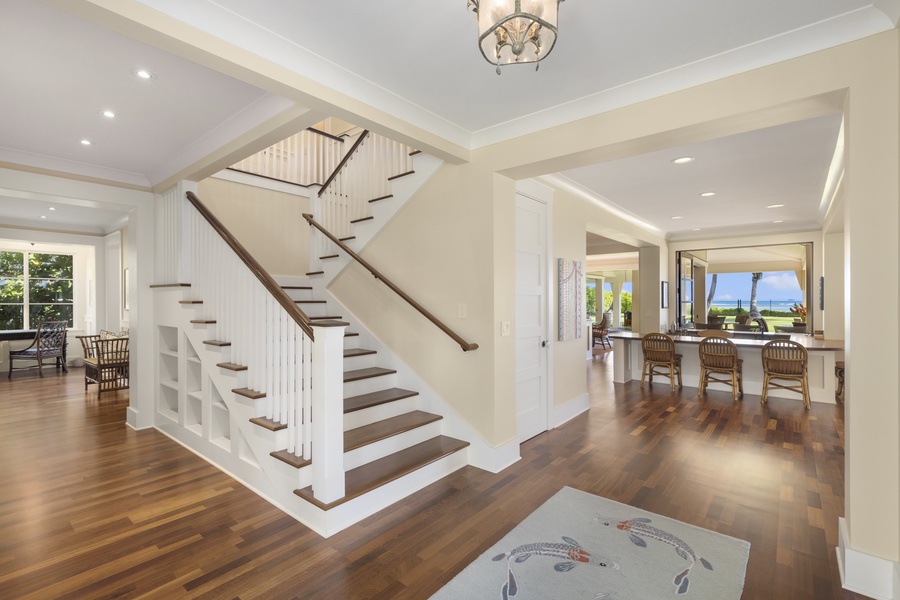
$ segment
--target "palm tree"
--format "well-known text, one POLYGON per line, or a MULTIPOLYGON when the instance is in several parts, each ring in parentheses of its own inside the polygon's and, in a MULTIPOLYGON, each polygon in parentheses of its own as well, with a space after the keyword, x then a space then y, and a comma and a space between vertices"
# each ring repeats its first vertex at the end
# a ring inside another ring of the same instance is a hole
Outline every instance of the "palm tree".
POLYGON ((717 274, 711 274, 711 281, 706 303, 707 307, 707 313, 710 310, 715 293, 717 282, 717 274))
POLYGON ((762 273, 752 273, 752 283, 750 301, 750 308, 749 312, 750 318, 756 318, 761 316, 758 310, 756 301, 757 293, 757 286, 758 282, 762 277, 762 273))

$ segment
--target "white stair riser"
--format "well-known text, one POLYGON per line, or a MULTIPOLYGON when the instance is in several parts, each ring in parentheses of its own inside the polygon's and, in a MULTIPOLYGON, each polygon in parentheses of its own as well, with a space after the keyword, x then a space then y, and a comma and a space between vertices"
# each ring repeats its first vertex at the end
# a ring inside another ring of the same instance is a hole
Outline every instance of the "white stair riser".
POLYGON ((399 400, 344 414, 344 429, 345 431, 410 412, 417 409, 416 396, 399 400))
POLYGON ((463 449, 432 463, 366 494, 333 508, 326 513, 327 525, 324 535, 330 536, 412 494, 467 465, 467 451, 463 449))
POLYGON ((435 422, 404 432, 365 446, 344 453, 344 470, 350 470, 428 440, 441 434, 440 421, 435 422))
POLYGON ((345 357, 344 360, 344 370, 346 371, 379 366, 378 358, 378 354, 369 354, 361 356, 345 357))
POLYGON ((390 374, 381 376, 354 381, 344 383, 344 397, 351 397, 376 391, 387 388, 396 387, 396 374, 390 374))

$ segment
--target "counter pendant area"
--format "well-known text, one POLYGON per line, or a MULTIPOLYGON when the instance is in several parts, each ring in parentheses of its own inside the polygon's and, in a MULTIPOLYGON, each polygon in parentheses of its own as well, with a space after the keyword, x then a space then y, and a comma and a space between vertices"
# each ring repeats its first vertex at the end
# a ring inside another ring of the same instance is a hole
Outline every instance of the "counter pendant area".
MULTIPOLYGON (((761 348, 772 339, 790 339, 802 345, 808 351, 808 376, 810 401, 836 404, 835 394, 836 390, 835 363, 844 360, 844 344, 842 340, 820 340, 808 335, 786 334, 762 334, 756 333, 749 337, 738 336, 727 338, 738 347, 739 356, 743 361, 743 392, 761 397, 764 378, 761 355, 761 348)), ((613 342, 614 368, 614 383, 640 382, 644 358, 641 349, 641 333, 620 331, 610 333, 609 337, 613 342)), ((687 335, 671 335, 676 345, 676 352, 682 355, 681 363, 683 384, 687 387, 698 388, 700 376, 699 344, 703 337, 687 335)), ((769 389, 769 397, 784 398, 801 401, 799 395, 790 391, 769 389)), ((725 384, 711 383, 707 389, 731 393, 731 388, 725 384)), ((656 386, 669 387, 669 380, 662 379, 656 386)))

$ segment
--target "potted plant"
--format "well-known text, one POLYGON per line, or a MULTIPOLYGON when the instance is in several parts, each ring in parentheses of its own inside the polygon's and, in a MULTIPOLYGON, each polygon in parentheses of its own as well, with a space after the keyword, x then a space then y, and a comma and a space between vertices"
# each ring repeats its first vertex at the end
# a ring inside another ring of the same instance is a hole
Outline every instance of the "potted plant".
POLYGON ((793 326, 802 326, 806 324, 807 311, 805 305, 801 303, 796 303, 791 307, 790 307, 789 311, 797 316, 793 321, 793 326))

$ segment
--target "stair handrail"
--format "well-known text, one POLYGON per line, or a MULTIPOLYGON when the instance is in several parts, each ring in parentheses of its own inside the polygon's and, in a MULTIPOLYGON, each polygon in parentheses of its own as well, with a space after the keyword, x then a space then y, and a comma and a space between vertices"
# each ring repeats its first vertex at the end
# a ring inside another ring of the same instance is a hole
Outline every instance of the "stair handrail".
POLYGON ((303 217, 309 224, 317 229, 354 260, 366 269, 377 279, 381 281, 456 342, 464 352, 478 349, 478 344, 468 342, 451 329, 386 277, 334 235, 317 222, 312 214, 304 213, 303 217))
POLYGON ((332 173, 318 191, 318 197, 321 197, 325 192, 329 186, 339 174, 346 164, 352 158, 356 151, 369 134, 369 130, 364 130, 357 139, 349 150, 344 156, 332 173))
POLYGON ((186 196, 188 200, 232 249, 253 274, 299 326, 310 339, 314 341, 314 334, 310 319, 271 276, 233 235, 208 209, 192 191, 187 191, 186 196))

